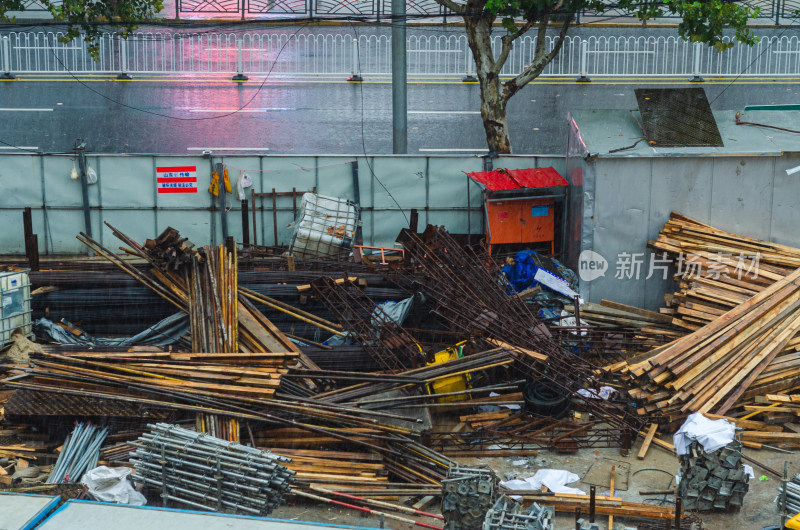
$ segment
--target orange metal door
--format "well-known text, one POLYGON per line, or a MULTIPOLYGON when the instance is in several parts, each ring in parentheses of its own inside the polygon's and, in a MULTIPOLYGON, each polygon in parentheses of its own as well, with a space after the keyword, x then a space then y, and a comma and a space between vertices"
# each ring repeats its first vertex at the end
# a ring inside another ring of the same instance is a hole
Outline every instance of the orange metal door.
POLYGON ((520 204, 521 239, 520 242, 549 242, 554 240, 554 226, 555 222, 553 200, 551 199, 532 199, 518 201, 520 204))
POLYGON ((550 242, 554 241, 554 226, 555 222, 554 209, 554 201, 550 199, 523 199, 519 200, 487 201, 486 205, 490 234, 490 244, 550 242))
POLYGON ((521 225, 520 221, 522 209, 519 201, 487 201, 486 205, 489 224, 489 240, 491 245, 510 243, 519 243, 521 236, 521 225))

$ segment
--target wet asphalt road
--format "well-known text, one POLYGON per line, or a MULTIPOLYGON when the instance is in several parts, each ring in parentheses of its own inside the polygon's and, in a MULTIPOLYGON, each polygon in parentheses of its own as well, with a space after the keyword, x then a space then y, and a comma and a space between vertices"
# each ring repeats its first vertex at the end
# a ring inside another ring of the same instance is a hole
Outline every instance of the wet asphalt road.
MULTIPOLYGON (((20 76, 18 80, 0 83, 0 118, 4 123, 0 153, 14 150, 8 144, 48 152, 70 151, 76 138, 84 138, 91 152, 122 153, 162 153, 183 154, 209 148, 217 152, 254 152, 310 154, 347 153, 391 153, 391 86, 388 80, 368 80, 362 84, 345 83, 343 79, 263 81, 255 78, 241 87, 223 78, 193 79, 138 79, 121 83, 110 78, 81 78, 81 82, 67 78, 20 76)), ((605 82, 596 80, 589 84, 550 80, 533 82, 514 97, 509 106, 509 123, 515 153, 563 154, 566 142, 566 123, 568 110, 589 108, 636 109, 634 90, 637 86, 698 86, 678 79, 674 84, 650 84, 645 81, 605 82)), ((409 152, 480 152, 486 145, 479 112, 479 87, 454 81, 416 83, 409 85, 409 152)), ((797 80, 750 80, 742 81, 720 80, 703 83, 713 109, 739 109, 749 104, 799 103, 797 80)))
MULTIPOLYGON (((347 83, 344 76, 294 77, 252 75, 247 83, 233 83, 229 77, 208 75, 148 77, 137 74, 132 81, 117 81, 113 75, 79 75, 61 74, 20 74, 16 80, 0 82, 0 152, 10 152, 17 146, 43 152, 70 152, 77 137, 85 139, 89 152, 189 154, 208 149, 223 153, 278 153, 317 154, 392 153, 391 78, 366 75, 364 83, 347 83)), ((698 87, 684 78, 631 78, 610 80, 594 79, 588 84, 576 84, 572 78, 540 78, 521 90, 510 102, 508 114, 514 152, 524 154, 564 154, 568 112, 572 109, 636 109, 635 87, 698 87)), ((408 78, 408 135, 409 153, 479 153, 487 148, 480 115, 479 87, 475 84, 464 84, 457 77, 408 78)), ((702 84, 714 110, 740 109, 749 104, 799 103, 800 77, 775 79, 753 78, 708 79, 702 84)), ((571 33, 600 36, 675 35, 675 28, 574 28, 571 33)), ((463 34, 463 28, 412 28, 408 34, 463 34)), ((800 28, 759 29, 765 35, 794 35, 800 28)), ((319 26, 309 31, 335 33, 351 31, 349 27, 319 26)), ((383 34, 389 29, 365 25, 358 30, 363 34, 383 34)), ((281 28, 263 31, 287 32, 281 28)))

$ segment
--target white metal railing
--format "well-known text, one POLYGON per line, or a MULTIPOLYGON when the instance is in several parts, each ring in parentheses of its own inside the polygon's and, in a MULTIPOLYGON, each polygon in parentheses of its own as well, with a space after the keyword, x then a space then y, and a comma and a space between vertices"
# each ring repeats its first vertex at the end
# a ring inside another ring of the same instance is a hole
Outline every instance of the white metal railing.
MULTIPOLYGON (((49 73, 182 74, 307 75, 311 76, 360 74, 366 77, 391 74, 391 42, 389 36, 339 34, 246 32, 242 33, 180 33, 136 32, 126 40, 113 33, 103 35, 99 42, 99 57, 96 61, 89 55, 86 44, 81 38, 65 44, 58 40, 62 34, 50 32, 10 32, 0 37, 0 73, 49 73)), ((800 76, 800 38, 793 36, 766 37, 753 47, 738 44, 722 54, 702 44, 692 43, 676 37, 571 36, 566 38, 560 53, 544 70, 543 76, 571 76, 586 79, 596 76, 620 77, 687 76, 698 78, 705 76, 800 76)), ((474 74, 474 62, 465 35, 413 36, 407 38, 408 75, 453 77, 474 74)), ((502 75, 517 75, 534 59, 537 37, 526 36, 518 40, 502 71, 502 75)), ((544 47, 549 51, 556 45, 557 40, 548 36, 544 47)), ((496 54, 500 49, 500 36, 493 41, 496 54)))

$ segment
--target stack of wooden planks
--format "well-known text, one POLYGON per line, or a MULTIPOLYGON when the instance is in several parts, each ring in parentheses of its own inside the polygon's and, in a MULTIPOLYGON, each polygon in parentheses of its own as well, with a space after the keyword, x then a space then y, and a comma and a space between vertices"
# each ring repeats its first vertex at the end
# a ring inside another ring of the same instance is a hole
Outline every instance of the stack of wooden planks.
MULTIPOLYGON (((612 342, 614 337, 613 332, 618 329, 621 335, 626 333, 628 337, 620 337, 619 344, 620 353, 630 355, 643 352, 685 335, 687 331, 674 325, 671 316, 604 299, 600 304, 585 302, 579 307, 580 321, 609 332, 604 340, 612 342)), ((574 313, 575 309, 574 305, 566 305, 565 310, 574 313)))
POLYGON ((597 496, 593 499, 588 495, 558 493, 554 494, 549 494, 510 490, 508 494, 521 495, 524 505, 534 502, 546 506, 553 506, 556 512, 577 513, 589 513, 591 507, 596 514, 624 517, 630 517, 665 520, 675 520, 676 512, 674 507, 646 504, 624 501, 619 497, 613 496, 597 496))
POLYGON ((656 258, 663 258, 664 252, 675 266, 678 289, 673 295, 667 297, 667 307, 660 311, 665 314, 672 316, 674 325, 689 331, 697 330, 753 296, 776 281, 784 277, 800 266, 800 249, 723 231, 674 212, 655 240, 648 243, 657 254, 656 258))
POLYGON ((381 455, 375 453, 301 449, 294 448, 270 448, 271 452, 277 455, 289 457, 293 460, 284 466, 296 472, 295 478, 296 482, 316 486, 337 489, 343 485, 356 486, 378 490, 384 490, 388 482, 387 471, 381 455))
POLYGON ((239 353, 108 352, 78 352, 67 354, 36 353, 32 355, 33 373, 32 386, 52 386, 64 389, 73 388, 88 388, 135 396, 137 392, 126 392, 123 387, 137 386, 155 391, 193 393, 201 395, 207 392, 257 398, 271 398, 279 386, 281 375, 289 371, 285 366, 296 360, 296 354, 292 352, 247 354, 239 353))
MULTIPOLYGON (((585 302, 580 306, 580 315, 582 320, 598 325, 625 326, 640 328, 652 328, 653 333, 671 329, 672 318, 663 314, 603 299, 600 304, 585 302)), ((574 311, 574 305, 568 305, 564 307, 569 311, 574 311)))
POLYGON ((734 409, 749 406, 769 392, 788 392, 800 388, 800 264, 800 249, 726 232, 673 212, 657 239, 648 243, 654 250, 667 253, 676 268, 677 292, 666 296, 667 307, 659 311, 670 318, 676 329, 682 329, 686 335, 642 355, 606 367, 608 371, 626 373, 636 379, 635 388, 629 392, 639 405, 640 414, 662 413, 675 422, 693 410, 724 415, 734 409))
POLYGON ((627 371, 641 381, 640 388, 632 391, 632 398, 648 402, 638 410, 642 413, 660 412, 679 416, 691 411, 712 412, 722 414, 739 405, 744 393, 785 349, 800 330, 800 269, 797 269, 693 333, 628 362, 627 371))

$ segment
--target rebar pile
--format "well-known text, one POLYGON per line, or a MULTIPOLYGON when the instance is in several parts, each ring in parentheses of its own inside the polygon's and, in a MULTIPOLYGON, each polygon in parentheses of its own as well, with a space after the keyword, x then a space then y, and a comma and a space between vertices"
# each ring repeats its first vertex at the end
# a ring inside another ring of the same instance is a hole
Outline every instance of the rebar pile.
POLYGON ((329 278, 320 278, 311 284, 315 293, 338 318, 353 336, 381 367, 387 373, 399 373, 409 366, 415 366, 424 362, 425 355, 417 341, 399 324, 388 315, 359 287, 349 280, 335 281, 329 278))
POLYGON ((172 501, 192 507, 210 511, 240 513, 262 516, 266 515, 283 502, 285 493, 289 492, 294 473, 280 463, 292 461, 287 458, 171 425, 161 423, 147 426, 153 430, 130 444, 137 448, 131 460, 137 472, 130 478, 151 488, 160 490, 163 502, 172 501))
POLYGON ((499 268, 492 262, 484 249, 464 249, 444 228, 429 226, 422 235, 407 233, 404 245, 419 274, 410 281, 419 280, 420 289, 429 301, 436 306, 433 312, 448 322, 453 331, 493 339, 491 343, 513 354, 519 371, 527 377, 546 380, 552 387, 573 398, 580 407, 619 430, 624 446, 630 432, 642 426, 642 419, 636 417, 626 408, 608 401, 588 399, 579 401, 573 396, 581 387, 596 388, 604 384, 600 379, 601 372, 593 364, 569 351, 565 345, 554 339, 547 329, 537 320, 523 299, 509 296, 498 282, 499 268))
POLYGON ((95 427, 90 423, 85 424, 79 423, 63 444, 61 452, 46 482, 53 483, 78 482, 86 471, 93 469, 97 466, 100 454, 100 449, 108 433, 108 429, 95 427))
POLYGON ((288 338, 238 292, 235 252, 225 257, 226 252, 222 247, 218 251, 207 247, 203 253, 192 254, 190 263, 183 259, 164 262, 163 253, 153 251, 133 240, 106 222, 116 237, 131 248, 120 247, 125 251, 146 261, 151 266, 147 274, 112 252, 83 232, 77 238, 90 248, 163 298, 190 315, 192 342, 202 346, 215 347, 214 351, 203 347, 193 348, 206 352, 299 352, 301 362, 310 368, 316 368, 288 338), (201 259, 204 263, 205 273, 198 269, 197 263, 201 259), (182 270, 173 270, 179 263, 183 264, 182 270), (219 251, 219 258, 211 256, 219 251))
POLYGON ((188 309, 191 325, 192 351, 214 353, 229 353, 238 351, 238 307, 237 300, 238 284, 236 251, 231 252, 223 246, 216 247, 206 246, 201 249, 198 255, 192 256, 189 266, 188 297, 188 309))

